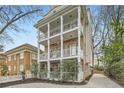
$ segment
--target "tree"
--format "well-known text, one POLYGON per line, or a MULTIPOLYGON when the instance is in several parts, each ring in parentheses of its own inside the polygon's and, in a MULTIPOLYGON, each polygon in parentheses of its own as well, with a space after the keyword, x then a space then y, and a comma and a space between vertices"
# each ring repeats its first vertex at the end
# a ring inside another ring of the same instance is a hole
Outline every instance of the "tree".
MULTIPOLYGON (((8 41, 13 43, 14 41, 12 37, 11 37, 9 33, 12 32, 10 33, 21 32, 25 32, 25 28, 24 30, 23 27, 19 24, 23 24, 36 21, 37 18, 42 17, 45 13, 43 9, 43 6, 35 5, 34 6, 30 5, 1 5, 0 8, 0 43, 4 41, 8 44, 8 41)), ((48 9, 50 9, 52 8, 49 6, 47 6, 51 8, 48 9)))
POLYGON ((123 61, 124 55, 124 46, 123 48, 124 44, 123 34, 124 32, 124 26, 123 22, 124 24, 124 20, 123 18, 119 18, 119 21, 115 22, 112 22, 111 24, 113 28, 114 38, 112 38, 110 42, 108 43, 110 44, 105 45, 105 44, 101 47, 102 49, 104 54, 103 55, 102 61, 103 60, 104 60, 106 67, 106 69, 105 70, 108 75, 114 77, 116 79, 124 81, 124 66, 123 68, 124 64, 124 59, 123 61))
POLYGON ((37 15, 39 15, 43 16, 43 11, 42 6, 0 6, 0 25, 1 29, 0 30, 0 34, 1 34, 5 31, 9 30, 13 30, 18 32, 18 31, 22 30, 19 26, 18 22, 23 22, 21 23, 28 21, 32 20, 32 19, 36 18, 37 15))
POLYGON ((3 76, 7 74, 8 70, 8 67, 5 63, 1 62, 0 63, 0 71, 3 76))
POLYGON ((33 62, 31 65, 31 73, 35 76, 33 77, 37 77, 38 71, 38 63, 37 62, 33 62))
MULTIPOLYGON (((114 6, 110 5, 112 6, 99 6, 95 7, 95 8, 92 12, 93 21, 94 29, 95 29, 93 33, 93 42, 94 46, 93 51, 94 51, 94 55, 98 55, 96 56, 102 55, 104 54, 100 46, 107 45, 110 43, 108 42, 112 42, 113 38, 117 37, 116 36, 116 33, 113 32, 113 28, 110 24, 113 22, 115 23, 119 23, 120 25, 120 19, 123 18, 124 14, 124 6, 120 6, 118 5, 114 6)), ((92 8, 91 9, 92 11, 92 8)))

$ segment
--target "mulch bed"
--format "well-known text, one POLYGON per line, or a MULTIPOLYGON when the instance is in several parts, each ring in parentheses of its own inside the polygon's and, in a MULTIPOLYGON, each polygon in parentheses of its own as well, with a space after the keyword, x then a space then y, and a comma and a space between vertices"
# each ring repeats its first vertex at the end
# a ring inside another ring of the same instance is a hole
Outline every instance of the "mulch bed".
POLYGON ((60 81, 46 80, 34 78, 24 80, 24 81, 21 80, 9 82, 4 83, 0 83, 0 88, 1 88, 14 85, 21 84, 35 83, 49 83, 63 85, 84 85, 88 82, 91 77, 90 75, 86 80, 87 81, 79 82, 81 83, 75 82, 70 82, 60 81))

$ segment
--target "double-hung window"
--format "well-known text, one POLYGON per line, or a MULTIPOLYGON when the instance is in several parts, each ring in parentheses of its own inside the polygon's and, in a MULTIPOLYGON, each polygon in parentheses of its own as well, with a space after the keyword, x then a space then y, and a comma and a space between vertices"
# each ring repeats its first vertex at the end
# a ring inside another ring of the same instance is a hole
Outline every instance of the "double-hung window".
POLYGON ((20 55, 20 59, 23 59, 24 57, 24 52, 21 52, 20 55))

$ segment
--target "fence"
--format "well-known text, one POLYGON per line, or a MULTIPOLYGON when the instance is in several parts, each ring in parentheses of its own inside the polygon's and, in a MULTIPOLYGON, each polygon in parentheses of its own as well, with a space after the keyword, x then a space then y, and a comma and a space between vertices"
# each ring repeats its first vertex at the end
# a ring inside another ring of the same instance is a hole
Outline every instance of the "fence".
MULTIPOLYGON (((0 83, 12 82, 13 81, 22 80, 22 75, 17 75, 13 76, 4 76, 0 77, 0 83)), ((29 74, 25 75, 26 79, 28 78, 32 78, 32 74, 29 74)))

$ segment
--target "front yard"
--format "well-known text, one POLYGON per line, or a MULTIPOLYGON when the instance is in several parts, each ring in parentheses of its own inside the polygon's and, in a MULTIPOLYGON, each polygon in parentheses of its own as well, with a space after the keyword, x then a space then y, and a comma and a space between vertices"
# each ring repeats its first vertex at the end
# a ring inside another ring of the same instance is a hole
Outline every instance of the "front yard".
POLYGON ((31 82, 29 81, 25 82, 25 81, 22 83, 20 85, 18 81, 18 84, 14 85, 14 84, 10 86, 10 85, 7 86, 6 84, 6 87, 11 88, 120 88, 122 87, 107 77, 102 74, 94 74, 91 78, 88 83, 84 84, 58 84, 57 82, 57 84, 49 82, 50 83, 42 81, 38 81, 38 80, 34 82, 33 81, 31 82))

